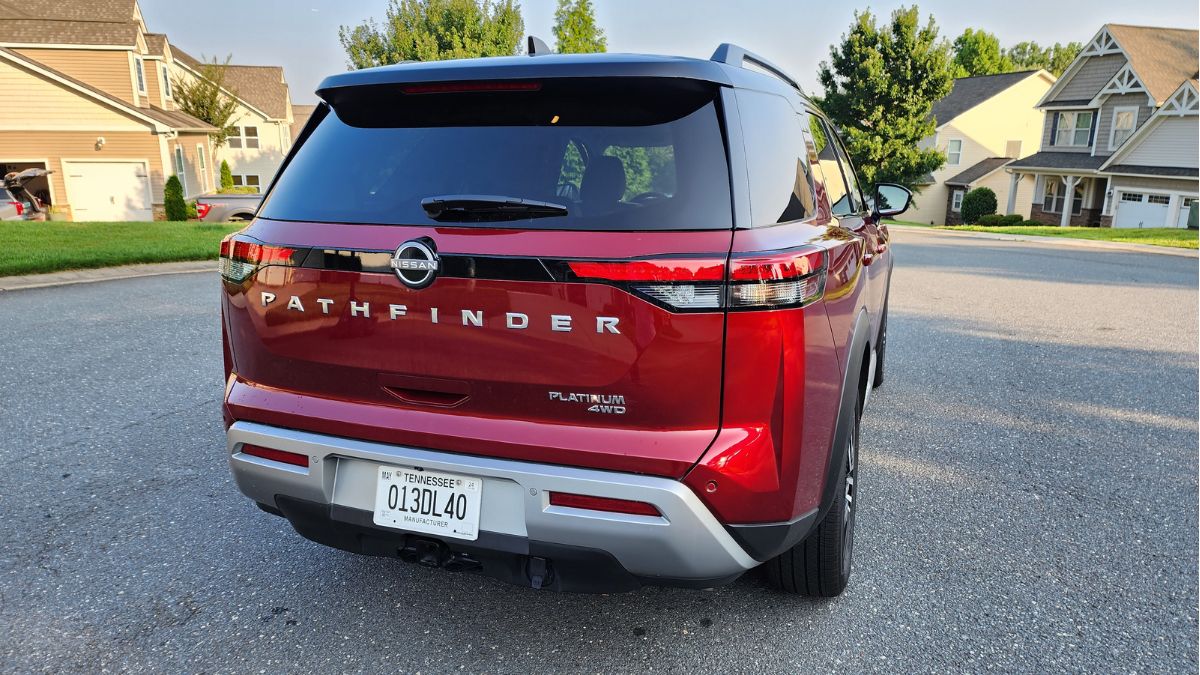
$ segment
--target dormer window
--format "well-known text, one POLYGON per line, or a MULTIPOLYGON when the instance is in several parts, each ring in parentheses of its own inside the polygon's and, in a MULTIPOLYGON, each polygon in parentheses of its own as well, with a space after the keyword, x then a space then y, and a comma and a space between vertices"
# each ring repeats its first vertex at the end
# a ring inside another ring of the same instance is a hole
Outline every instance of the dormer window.
POLYGON ((146 85, 143 59, 139 57, 135 57, 135 70, 137 89, 140 94, 146 94, 146 85))
POLYGON ((1080 147, 1086 147, 1090 145, 1090 137, 1094 114, 1090 111, 1078 111, 1076 112, 1059 112, 1057 118, 1056 132, 1053 143, 1057 146, 1080 147))

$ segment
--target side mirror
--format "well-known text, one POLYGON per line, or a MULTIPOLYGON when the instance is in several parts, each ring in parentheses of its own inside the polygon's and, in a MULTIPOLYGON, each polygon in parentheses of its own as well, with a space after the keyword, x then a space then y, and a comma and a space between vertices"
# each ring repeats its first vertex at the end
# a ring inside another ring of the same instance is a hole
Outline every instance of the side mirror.
POLYGON ((905 212, 911 204, 913 194, 908 188, 895 184, 882 183, 875 187, 872 207, 873 213, 876 217, 895 217, 905 212))

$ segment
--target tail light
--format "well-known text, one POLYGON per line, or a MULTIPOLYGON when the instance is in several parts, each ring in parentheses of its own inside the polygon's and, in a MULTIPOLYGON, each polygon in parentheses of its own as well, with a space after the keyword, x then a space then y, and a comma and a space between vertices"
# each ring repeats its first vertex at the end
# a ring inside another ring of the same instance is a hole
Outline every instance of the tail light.
POLYGON ((732 310, 763 310, 802 307, 820 298, 824 290, 826 271, 825 250, 805 246, 799 249, 761 254, 738 254, 729 259, 728 270, 724 260, 696 258, 660 258, 645 260, 609 262, 571 261, 568 266, 578 281, 598 280, 623 287, 651 301, 674 311, 710 311, 725 308, 732 310))
POLYGON ((660 512, 654 505, 644 502, 612 498, 556 492, 550 492, 548 501, 552 505, 589 510, 650 516, 661 516, 660 512))
POLYGON ((204 219, 208 214, 212 208, 211 204, 201 202, 197 202, 196 207, 197 217, 200 219, 204 219))
POLYGON ((249 278, 260 269, 269 266, 298 266, 307 250, 268 245, 243 235, 235 234, 226 237, 221 243, 219 265, 219 272, 224 279, 238 284, 249 278))
POLYGON ((18 201, 9 201, 8 204, 16 208, 16 215, 20 216, 24 216, 24 207, 22 203, 18 201))

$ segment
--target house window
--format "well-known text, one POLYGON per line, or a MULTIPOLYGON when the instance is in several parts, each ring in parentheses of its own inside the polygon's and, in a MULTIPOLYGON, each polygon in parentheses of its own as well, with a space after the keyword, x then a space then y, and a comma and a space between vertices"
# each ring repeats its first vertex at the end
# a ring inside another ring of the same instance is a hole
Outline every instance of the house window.
POLYGON ((1135 106, 1128 107, 1117 107, 1113 109, 1112 118, 1112 126, 1109 141, 1109 149, 1114 150, 1123 144, 1133 133, 1136 128, 1139 109, 1135 106))
POLYGON ((948 141, 947 148, 947 164, 951 166, 955 166, 959 165, 961 161, 962 145, 962 140, 956 139, 948 141))
POLYGON ((259 143, 258 130, 256 126, 247 126, 243 127, 234 127, 235 133, 228 138, 229 148, 241 148, 256 149, 260 147, 259 143))
POLYGON ((1121 201, 1124 202, 1140 203, 1144 200, 1144 195, 1139 193, 1122 193, 1121 197, 1121 201))
POLYGON ((1148 195, 1148 203, 1152 204, 1167 205, 1169 204, 1170 200, 1169 196, 1165 195, 1148 195))
POLYGON ((183 149, 181 146, 176 145, 174 149, 175 175, 179 178, 185 195, 188 194, 186 179, 186 168, 183 149))
POLYGON ((1057 127, 1054 145, 1061 146, 1087 147, 1089 144, 1093 115, 1092 111, 1083 111, 1079 112, 1059 112, 1057 118, 1057 127))
POLYGON ((167 66, 163 65, 161 68, 161 72, 163 81, 163 85, 165 97, 169 99, 172 98, 172 86, 167 66))
POLYGON ((261 191, 260 176, 256 175, 241 175, 235 174, 232 176, 233 180, 233 185, 236 187, 252 187, 256 193, 261 191))
POLYGON ((966 190, 956 189, 952 191, 951 210, 954 212, 960 212, 963 200, 966 190))
POLYGON ((144 94, 146 93, 146 86, 144 68, 144 61, 140 58, 135 58, 135 72, 138 92, 144 94))
POLYGON ((208 190, 208 178, 207 161, 205 149, 203 145, 197 143, 196 150, 197 164, 201 189, 208 190))
MULTIPOLYGON (((1049 213, 1061 213, 1063 205, 1063 200, 1065 193, 1065 185, 1058 179, 1051 177, 1046 180, 1043 210, 1049 213)), ((1081 215, 1083 199, 1083 183, 1077 183, 1075 187, 1072 202, 1072 215, 1081 215)))

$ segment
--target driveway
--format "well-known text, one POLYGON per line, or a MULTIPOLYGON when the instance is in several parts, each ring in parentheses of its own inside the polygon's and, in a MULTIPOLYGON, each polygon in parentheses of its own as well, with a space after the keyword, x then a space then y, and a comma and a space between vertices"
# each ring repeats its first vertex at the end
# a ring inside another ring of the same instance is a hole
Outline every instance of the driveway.
POLYGON ((1193 259, 904 233, 898 237, 886 382, 865 415, 855 573, 845 597, 824 603, 775 594, 752 576, 719 590, 648 589, 619 595, 554 595, 465 575, 348 554, 311 544, 237 494, 227 472, 219 410, 221 382, 216 278, 195 274, 0 293, 0 468, 0 671, 459 671, 771 671, 1056 670, 1197 672, 1197 263, 1193 259))

